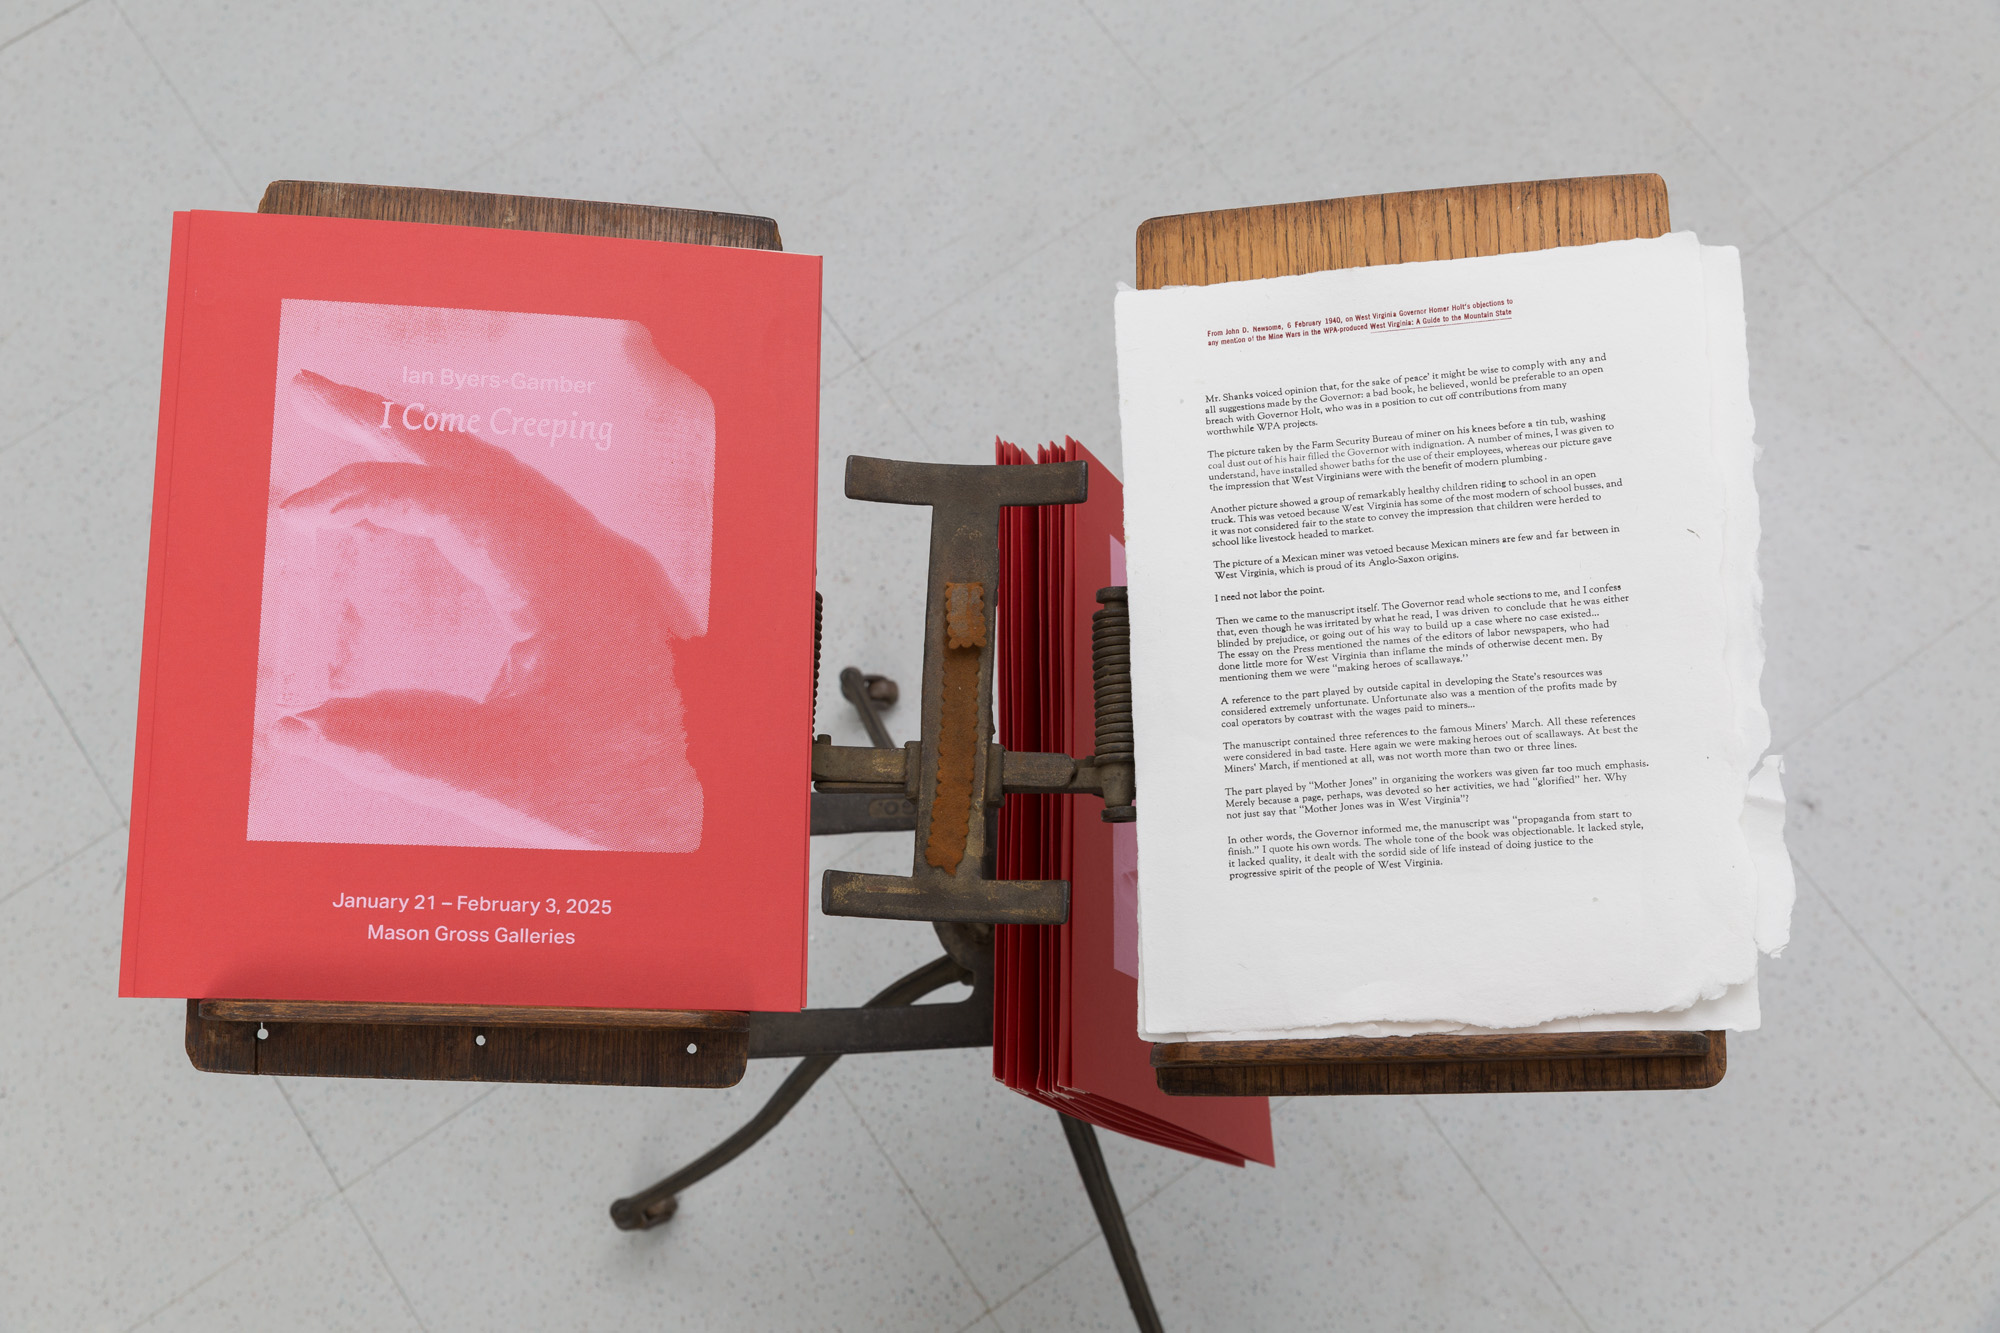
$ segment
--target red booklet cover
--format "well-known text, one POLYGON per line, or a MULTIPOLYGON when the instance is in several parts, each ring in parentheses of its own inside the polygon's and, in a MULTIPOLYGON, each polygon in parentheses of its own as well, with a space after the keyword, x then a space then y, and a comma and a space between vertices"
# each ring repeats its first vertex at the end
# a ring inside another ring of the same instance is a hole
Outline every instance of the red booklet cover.
POLYGON ((195 212, 175 216, 147 601, 121 979, 123 995, 796 1010, 804 996, 820 268, 815 256, 537 232, 313 217, 195 212))
MULTIPOLYGON (((1248 1159, 1271 1165, 1273 1150, 1267 1098, 1172 1098, 1159 1091, 1150 1062, 1150 1045, 1137 1036, 1137 844, 1132 824, 1105 824, 1096 797, 1012 796, 1002 808, 998 861, 1002 877, 1068 879, 1072 885, 1070 918, 1060 927, 996 927, 994 1075, 1009 1087, 1079 1119, 1163 1146, 1240 1166, 1248 1159)), ((1090 464, 1088 500, 1080 505, 1002 510, 1002 573, 997 688, 1001 742, 1009 749, 1082 755, 1094 749, 1092 622, 1098 588, 1124 584, 1122 488, 1114 475, 1074 440, 1040 449, 1037 459, 1009 443, 995 442, 1001 464, 1084 461, 1090 464)))

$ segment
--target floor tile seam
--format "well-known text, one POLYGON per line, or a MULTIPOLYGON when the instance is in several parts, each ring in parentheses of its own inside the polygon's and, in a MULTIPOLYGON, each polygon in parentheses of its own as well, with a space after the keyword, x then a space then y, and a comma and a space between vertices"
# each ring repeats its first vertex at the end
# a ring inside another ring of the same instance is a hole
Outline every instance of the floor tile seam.
POLYGON ((1573 0, 1578 8, 1644 82, 1668 105, 1710 153, 1766 211, 1782 232, 1824 207, 1874 173, 1886 167, 1903 154, 2000 92, 2000 88, 1990 89, 1945 113, 1937 122, 1874 164, 1862 169, 1847 181, 1834 187, 1828 194, 1787 219, 1713 142, 1697 128, 1680 104, 1662 90, 1647 71, 1632 57, 1604 26, 1584 0, 1573 0))
POLYGON ((1110 30, 1089 0, 1074 0, 1078 7, 1151 94, 1158 105, 1181 126, 1191 140, 1198 145, 1202 144, 1202 137, 1147 72, 1110 30))
POLYGON ((1922 386, 1932 399, 1971 439, 1990 461, 2000 466, 2000 452, 1981 430, 1976 429, 1942 393, 1927 375, 1912 362, 1899 345, 1882 330, 1873 317, 1848 290, 1820 258, 1786 226, 1784 235, 1890 352, 1897 362, 1922 386))
POLYGON ((336 1197, 361 1231, 383 1272, 389 1279, 407 1311, 421 1333, 429 1333, 428 1325, 407 1292, 400 1277, 389 1263, 383 1250, 371 1228, 343 1191, 336 1197))
POLYGON ((632 52, 614 25, 613 34, 634 58, 634 68, 615 80, 519 134, 488 155, 442 178, 448 183, 442 188, 461 188, 464 182, 477 177, 479 173, 500 162, 532 140, 560 126, 614 95, 642 77, 650 68, 632 52))
MULTIPOLYGON (((843 336, 862 363, 866 365, 969 300, 993 288, 1035 258, 1123 205, 1132 195, 1155 182, 1178 178, 1183 174, 1180 162, 1149 171, 1141 171, 1128 178, 1127 188, 1103 206, 1086 213, 1025 250, 1005 264, 909 322, 882 335, 871 349, 865 351, 856 339, 842 330, 843 336)), ((1193 146, 1205 164, 1228 185, 1241 189, 1213 155, 1211 146, 1196 139, 1193 146)))
POLYGON ((118 826, 105 830, 71 852, 64 855, 60 860, 40 871, 12 889, 0 893, 0 908, 4 908, 6 904, 85 855, 106 840, 128 831, 128 826, 122 822, 118 826))
POLYGON ((722 27, 748 15, 752 10, 772 8, 768 0, 726 0, 710 7, 714 16, 671 43, 664 53, 657 58, 645 63, 647 68, 658 68, 678 59, 691 47, 702 41, 722 27))
MULTIPOLYGON (((1088 1235, 1041 1270, 1026 1279, 993 1304, 994 1312, 1053 1273, 1095 1242, 1104 1241, 1108 1245, 1093 1208, 1088 1235)), ((1120 1200, 1120 1210, 1130 1223, 1131 1218, 1191 1174, 1200 1163, 1196 1161, 1189 1164, 1171 1178, 1130 1205, 1120 1200)), ((1141 1267, 1144 1270, 1144 1256, 1140 1255, 1141 1267)))
POLYGON ((632 58, 637 68, 642 71, 647 63, 639 54, 633 43, 605 9, 601 0, 590 0, 591 4, 605 24, 632 58))
MULTIPOLYGON (((1896 164, 1905 155, 1949 130, 1957 123, 1978 113, 1984 103, 2000 98, 2000 85, 1978 95, 1946 116, 1938 123, 1844 184, 1836 187, 1827 195, 1785 223, 1787 230, 1805 225, 1877 176, 1896 164)), ((1804 241, 1798 240, 1802 249, 1806 248, 1804 241)))
MULTIPOLYGON (((871 350, 862 350, 862 345, 850 336, 848 343, 866 364, 942 318, 952 310, 996 286, 1034 258, 1123 203, 1123 195, 1043 238, 986 275, 912 318, 908 324, 899 324, 877 337, 871 350)), ((1157 172, 1143 172, 1130 181, 1134 188, 1171 173, 1173 168, 1163 168, 1157 172)), ((1196 151, 1207 153, 1196 143, 1196 151)))
MULTIPOLYGON (((830 379, 825 382, 830 385, 860 366, 863 359, 852 337, 834 314, 823 293, 820 305, 821 314, 847 351, 852 363, 830 379)), ((822 355, 822 367, 824 362, 824 355, 822 355)))
POLYGON ((1883 975, 1910 1006, 1980 1091, 1996 1109, 2000 1109, 2000 1098, 1974 1068, 1958 1047, 1905 985, 1901 977, 1877 952, 1865 935, 1848 916, 1835 897, 1797 854, 1791 856, 1796 871, 1819 896, 1883 975))
POLYGON ((22 41, 84 7, 91 0, 75 0, 75 2, 12 36, 0 40, 0 54, 22 41))
POLYGON ((257 1250, 276 1241, 304 1223, 320 1210, 338 1200, 338 1193, 329 1193, 313 1201, 307 1208, 275 1230, 258 1238, 197 1280, 145 1314, 136 1322, 126 1326, 126 1333, 135 1333, 143 1327, 241 1263, 257 1250))
POLYGON ((300 1112, 282 1079, 277 1076, 268 1076, 309 1142, 333 1186, 337 1196, 342 1190, 342 1184, 312 1129, 300 1112))
POLYGON ((842 1078, 837 1075, 832 1081, 834 1089, 869 1139, 907 1197, 923 1219, 981 1306, 981 1319, 991 1314, 994 1307, 944 1234, 938 1224, 888 1152, 873 1127, 849 1094, 842 1078))
POLYGON ((1683 107, 1666 92, 1601 22, 1586 0, 1572 0, 1576 8, 1633 73, 1675 117, 1715 163, 1747 197, 1754 201, 1773 225, 1772 231, 1758 242, 1760 246, 1785 230, 1785 222, 1778 211, 1756 186, 1695 123, 1683 107))
MULTIPOLYGON (((727 200, 732 206, 725 209, 707 209, 693 203, 677 203, 662 205, 645 204, 637 202, 639 198, 656 191, 657 180, 630 189, 631 198, 589 201, 631 205, 644 208, 661 207, 692 212, 718 212, 745 215, 747 211, 738 199, 727 200)), ((466 189, 472 193, 490 192, 468 189, 467 182, 477 179, 479 173, 492 167, 512 151, 536 136, 558 125, 561 121, 553 121, 527 135, 502 152, 483 160, 480 164, 450 178, 450 182, 439 188, 454 189, 466 189)), ((529 195, 520 197, 537 198, 553 197, 562 199, 566 196, 529 195)), ((515 192, 503 189, 496 192, 505 195, 515 192)))
POLYGON ((1564 1284, 1558 1280, 1475 1170, 1461 1151, 1431 1113, 1423 1098, 1414 1098, 1416 1109, 1454 1158, 1519 1246, 1562 1299, 1580 1327, 1588 1333, 1593 1333, 1593 1328, 1564 1284))
MULTIPOLYGON (((603 9, 601 0, 590 0, 612 33, 634 62, 634 68, 624 76, 516 138, 500 149, 450 177, 455 181, 463 181, 505 158, 537 136, 547 132, 618 92, 650 72, 662 68, 681 56, 687 47, 725 23, 732 16, 728 11, 689 35, 658 58, 650 61, 641 56, 622 30, 603 9)), ((667 103, 676 120, 736 197, 739 208, 744 206, 742 192, 722 171, 713 154, 692 133, 677 105, 669 98, 667 103)))
POLYGON ((767 7, 759 0, 727 0, 723 3, 714 7, 715 17, 691 31, 681 40, 673 44, 665 54, 653 64, 662 64, 678 55, 686 48, 701 40, 724 25, 758 8, 767 7))
MULTIPOLYGON (((871 350, 863 351, 857 341, 848 336, 849 346, 856 352, 862 364, 868 365, 888 351, 935 322, 951 311, 996 286, 1030 261, 1122 205, 1130 194, 1147 185, 1179 174, 1174 166, 1151 172, 1143 172, 1132 178, 1131 189, 1102 207, 1086 214, 1027 249, 1006 264, 910 322, 882 336, 871 350)), ((1212 170, 1230 180, 1202 145, 1196 146, 1212 170)))
POLYGON ((1858 703, 1891 678, 1915 663, 1917 659, 1943 645, 1945 641, 2000 602, 2000 590, 1996 590, 1886 668, 1866 683, 1827 709, 1818 717, 1773 743, 1769 748, 1771 754, 1784 754, 1807 742, 1824 726, 1858 703))
POLYGON ((641 71, 662 65, 678 56, 683 49, 733 17, 747 6, 724 4, 715 6, 716 16, 671 44, 660 56, 650 61, 641 55, 624 31, 603 7, 602 0, 590 0, 637 63, 641 71))
MULTIPOLYGON (((1417 0, 1408 14, 1388 24, 1353 48, 1258 100, 1266 106, 1289 96, 1350 60, 1357 57, 1398 30, 1413 23, 1422 15, 1435 7, 1432 0, 1417 0)), ((1240 107, 1224 113, 1215 123, 1213 136, 1204 136, 1194 130, 1196 141, 1205 149, 1213 147, 1226 132, 1234 130, 1253 114, 1254 107, 1247 103, 1240 107)))
MULTIPOLYGON (((153 363, 149 355, 139 360, 130 368, 121 370, 83 392, 73 401, 62 407, 52 415, 34 422, 18 435, 0 441, 0 459, 19 446, 28 442, 80 410, 97 404, 128 382, 149 372, 145 369, 153 363)), ((0 347, 4 346, 4 339, 0 339, 0 347)))
POLYGON ((438 1132, 457 1118, 479 1105, 509 1084, 496 1083, 465 1104, 448 1113, 428 1128, 396 1149, 387 1156, 365 1168, 352 1179, 339 1187, 339 1193, 345 1196, 371 1179, 376 1173, 438 1132))
POLYGON ((0 607, 0 626, 13 638, 15 647, 60 720, 66 733, 82 758, 115 817, 125 823, 126 812, 117 800, 96 761, 82 741, 79 733, 52 689, 4 607, 0 607))
POLYGON ((1753 243, 1739 246, 1739 261, 1748 260, 1765 251, 1776 243, 1791 239, 1781 227, 1753 243))
MULTIPOLYGON (((1141 1195, 1135 1196, 1132 1202, 1120 1201, 1121 1211, 1129 1216, 1143 1209, 1165 1192, 1201 1166, 1204 1159, 1192 1158, 1159 1185, 1141 1195)), ((1246 1166, 1232 1169, 1246 1174, 1250 1168, 1246 1166)))
MULTIPOLYGON (((1194 142, 1194 151, 1209 170, 1239 198, 1246 193, 1240 181, 1229 169, 1227 164, 1216 156, 1215 147, 1197 138, 1194 142)), ((1142 187, 1156 180, 1176 179, 1184 174, 1177 165, 1148 176, 1141 176, 1135 186, 1142 187)), ((1114 207, 1115 203, 1092 215, 1092 219, 1114 207)), ((1137 278, 1135 254, 1133 278, 1135 282, 1137 278)), ((1117 278, 1116 282, 1123 282, 1124 278, 1117 278)))
MULTIPOLYGON (((663 100, 679 129, 697 148, 736 200, 739 208, 755 216, 768 216, 753 212, 754 206, 737 181, 724 167, 720 158, 707 141, 697 133, 682 109, 678 97, 667 96, 663 100)), ((685 54, 687 47, 683 46, 649 68, 663 68, 685 54)), ((783 221, 774 219, 778 228, 782 246, 783 221)), ((702 35, 714 30, 717 25, 710 25, 702 35)))
POLYGON ((122 0, 111 0, 114 11, 160 79, 180 106, 189 123, 196 131, 225 176, 238 191, 239 201, 253 201, 258 197, 246 188, 221 150, 218 143, 198 116, 172 77, 125 11, 122 0))
POLYGON ((1808 1333, 1815 1333, 1831 1324, 1849 1309, 1916 1259, 1932 1246, 1991 1204, 2000 1194, 2000 1188, 1996 1188, 1923 1242, 1914 1250, 1889 1268, 1840 1307, 1812 1326, 1808 1333))
POLYGON ((854 368, 862 372, 892 409, 917 441, 922 442, 928 438, 927 433, 919 427, 895 395, 890 390, 867 358, 862 358, 854 368))
POLYGON ((997 1312, 1055 1273, 1093 1244, 1103 1240, 1103 1236, 1093 1217, 1090 1234, 1081 1240, 1036 1274, 1026 1280, 994 1304, 990 1312, 998 1323, 997 1312))
MULTIPOLYGON (((860 361, 855 361, 821 382, 818 388, 823 400, 827 390, 862 370, 860 361)), ((857 720, 854 724, 858 731, 861 725, 857 720)), ((870 745, 870 741, 864 740, 859 744, 870 745)), ((830 575, 832 571, 821 571, 830 575)), ((821 529, 825 526, 822 522, 821 529)), ((833 683, 837 686, 837 680, 833 683)), ((865 736, 865 730, 861 733, 865 736)))
POLYGON ((1978 94, 1942 115, 1940 119, 1882 157, 1871 165, 1861 169, 1847 180, 1835 186, 1820 199, 1802 209, 1792 218, 1785 220, 1784 225, 1787 231, 1831 206, 1873 177, 1895 165, 1902 157, 1951 128, 1954 124, 1977 113, 1983 104, 2000 97, 2000 85, 1978 94))

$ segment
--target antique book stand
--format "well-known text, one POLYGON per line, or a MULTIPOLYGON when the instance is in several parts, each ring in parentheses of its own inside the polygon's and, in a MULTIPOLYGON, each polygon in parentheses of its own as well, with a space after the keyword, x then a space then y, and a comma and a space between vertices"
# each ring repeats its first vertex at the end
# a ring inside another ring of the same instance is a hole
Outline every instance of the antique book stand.
MULTIPOLYGON (((612 1219, 621 1229, 650 1229, 674 1216, 677 1192, 729 1162, 770 1131, 841 1055, 991 1045, 994 923, 1057 924, 1068 915, 1067 882, 994 880, 995 829, 1003 792, 1085 792, 1107 796, 1114 819, 1133 817, 1129 694, 1111 698, 1130 673, 1113 668, 1099 685, 1103 764, 1062 755, 1006 754, 992 739, 999 512, 1004 505, 1078 502, 1087 494, 1085 463, 1026 468, 927 464, 855 457, 847 465, 848 496, 933 509, 920 740, 894 748, 875 710, 896 698, 896 683, 849 668, 842 673, 842 691, 860 712, 875 747, 844 747, 813 738, 813 834, 908 829, 916 832, 916 859, 910 877, 826 873, 822 905, 830 914, 933 921, 946 953, 856 1008, 754 1013, 204 999, 188 1001, 185 1047, 194 1066, 211 1072, 650 1086, 727 1087, 740 1081, 749 1058, 804 1057, 757 1116, 723 1143, 651 1188, 612 1204, 612 1219), (955 981, 971 986, 966 1000, 918 1006, 915 1001, 955 981)), ((502 227, 780 249, 777 226, 768 219, 641 206, 283 180, 268 186, 259 211, 502 227)), ((1064 1132, 1141 1329, 1160 1325, 1092 1126, 1063 1115, 1064 1132)))
MULTIPOLYGON (((994 923, 1058 924, 1068 917, 1068 883, 994 878, 998 809, 1008 793, 1101 796, 1108 821, 1135 818, 1129 646, 1123 588, 1101 590, 1093 640, 1097 714, 1095 756, 1008 753, 992 740, 999 509, 1084 500, 1088 465, 962 466, 850 457, 845 477, 849 499, 932 507, 920 738, 895 747, 877 712, 897 698, 896 682, 846 667, 839 683, 870 733, 872 747, 841 747, 822 735, 812 741, 812 834, 911 829, 915 834, 912 873, 903 877, 826 871, 821 902, 827 914, 932 921, 946 952, 856 1008, 747 1013, 190 999, 185 1042, 193 1065, 209 1072, 723 1088, 739 1082, 749 1058, 805 1057, 753 1119, 707 1154, 610 1209, 619 1228, 648 1229, 674 1216, 677 1193, 737 1157, 772 1129, 841 1055, 991 1045, 994 923), (914 1002, 952 982, 970 985, 968 998, 948 1005, 914 1002)), ((1151 219, 1138 232, 1138 285, 1151 288, 1656 235, 1668 229, 1665 189, 1657 176, 1623 176, 1419 192, 1151 219)), ((1178 1095, 1266 1095, 1683 1089, 1712 1086, 1726 1069, 1723 1033, 1638 1032, 1159 1044, 1152 1055, 1160 1087, 1178 1095)), ((273 182, 259 211, 521 228, 780 249, 777 227, 770 219, 630 205, 309 182, 273 182)), ((1161 1327, 1091 1125, 1064 1115, 1062 1125, 1141 1329, 1161 1327)))

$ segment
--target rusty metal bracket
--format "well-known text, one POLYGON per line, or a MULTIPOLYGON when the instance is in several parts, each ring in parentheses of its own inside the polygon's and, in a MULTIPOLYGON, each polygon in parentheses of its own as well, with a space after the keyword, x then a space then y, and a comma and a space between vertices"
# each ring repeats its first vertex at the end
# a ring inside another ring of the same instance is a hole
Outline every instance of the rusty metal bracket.
POLYGON ((994 743, 993 682, 999 555, 999 514, 1004 506, 1079 503, 1087 497, 1087 464, 1079 462, 1023 467, 934 464, 854 456, 848 459, 845 494, 852 499, 930 506, 933 512, 926 612, 921 738, 902 753, 815 741, 812 772, 818 789, 909 794, 917 805, 917 824, 912 873, 906 877, 828 870, 822 882, 822 909, 830 915, 953 922, 1056 924, 1067 918, 1069 886, 1065 881, 999 880, 992 875, 998 809, 1005 787, 1005 758, 994 743))

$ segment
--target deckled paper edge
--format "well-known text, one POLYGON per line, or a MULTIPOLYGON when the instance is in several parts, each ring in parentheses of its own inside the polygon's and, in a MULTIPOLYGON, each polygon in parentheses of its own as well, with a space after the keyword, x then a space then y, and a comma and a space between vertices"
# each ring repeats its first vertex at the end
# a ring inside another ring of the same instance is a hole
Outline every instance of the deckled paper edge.
POLYGON ((1778 956, 1790 941, 1790 919, 1796 896, 1793 868, 1783 838, 1786 809, 1782 786, 1783 756, 1766 756, 1751 778, 1742 819, 1745 839, 1751 850, 1757 886, 1755 941, 1760 953, 1778 956))
MULTIPOLYGON (((1697 243, 1707 317, 1711 402, 1711 440, 1725 489, 1725 529, 1721 571, 1724 588, 1744 590, 1731 598, 1724 649, 1735 708, 1739 763, 1747 771, 1741 828, 1747 854, 1754 941, 1759 953, 1776 955, 1788 943, 1795 885, 1783 838, 1782 757, 1764 755, 1771 737, 1760 688, 1765 655, 1761 621, 1762 586, 1756 558, 1762 530, 1753 470, 1759 453, 1748 389, 1747 323, 1744 314, 1739 250, 1732 246, 1701 246, 1693 233, 1674 233, 1697 243)), ((1762 1020, 1755 969, 1746 980, 1680 1009, 1637 1014, 1577 1015, 1526 1027, 1486 1028, 1448 1022, 1412 1023, 1371 1022, 1295 1028, 1152 1034, 1141 1026, 1140 1037, 1151 1042, 1303 1039, 1322 1037, 1645 1030, 1755 1030, 1762 1020)), ((1119 294, 1135 291, 1121 281, 1119 294)), ((1144 961, 1140 960, 1142 1011, 1144 961)))
POLYGON ((1757 561, 1762 526, 1753 468, 1761 451, 1755 441, 1755 416, 1748 394, 1747 332, 1742 295, 1740 256, 1734 247, 1703 246, 1702 255, 1706 298, 1711 311, 1712 432, 1722 452, 1728 517, 1725 534, 1727 586, 1748 591, 1733 604, 1725 649, 1737 697, 1737 722, 1746 773, 1745 799, 1740 823, 1752 873, 1755 945, 1761 954, 1778 954, 1788 942, 1796 887, 1784 841, 1785 808, 1782 756, 1766 755, 1771 729, 1759 688, 1766 655, 1761 626, 1762 586, 1757 561))
POLYGON ((1446 1023, 1372 1023, 1336 1025, 1308 1028, 1183 1033, 1175 1034, 1141 1034, 1152 1042, 1291 1040, 1352 1037, 1369 1038, 1428 1035, 1518 1035, 1522 1033, 1753 1030, 1760 1024, 1758 981, 1754 979, 1728 988, 1722 996, 1700 1001, 1683 1010, 1636 1014, 1594 1015, 1556 1020, 1532 1027, 1496 1029, 1446 1023))

